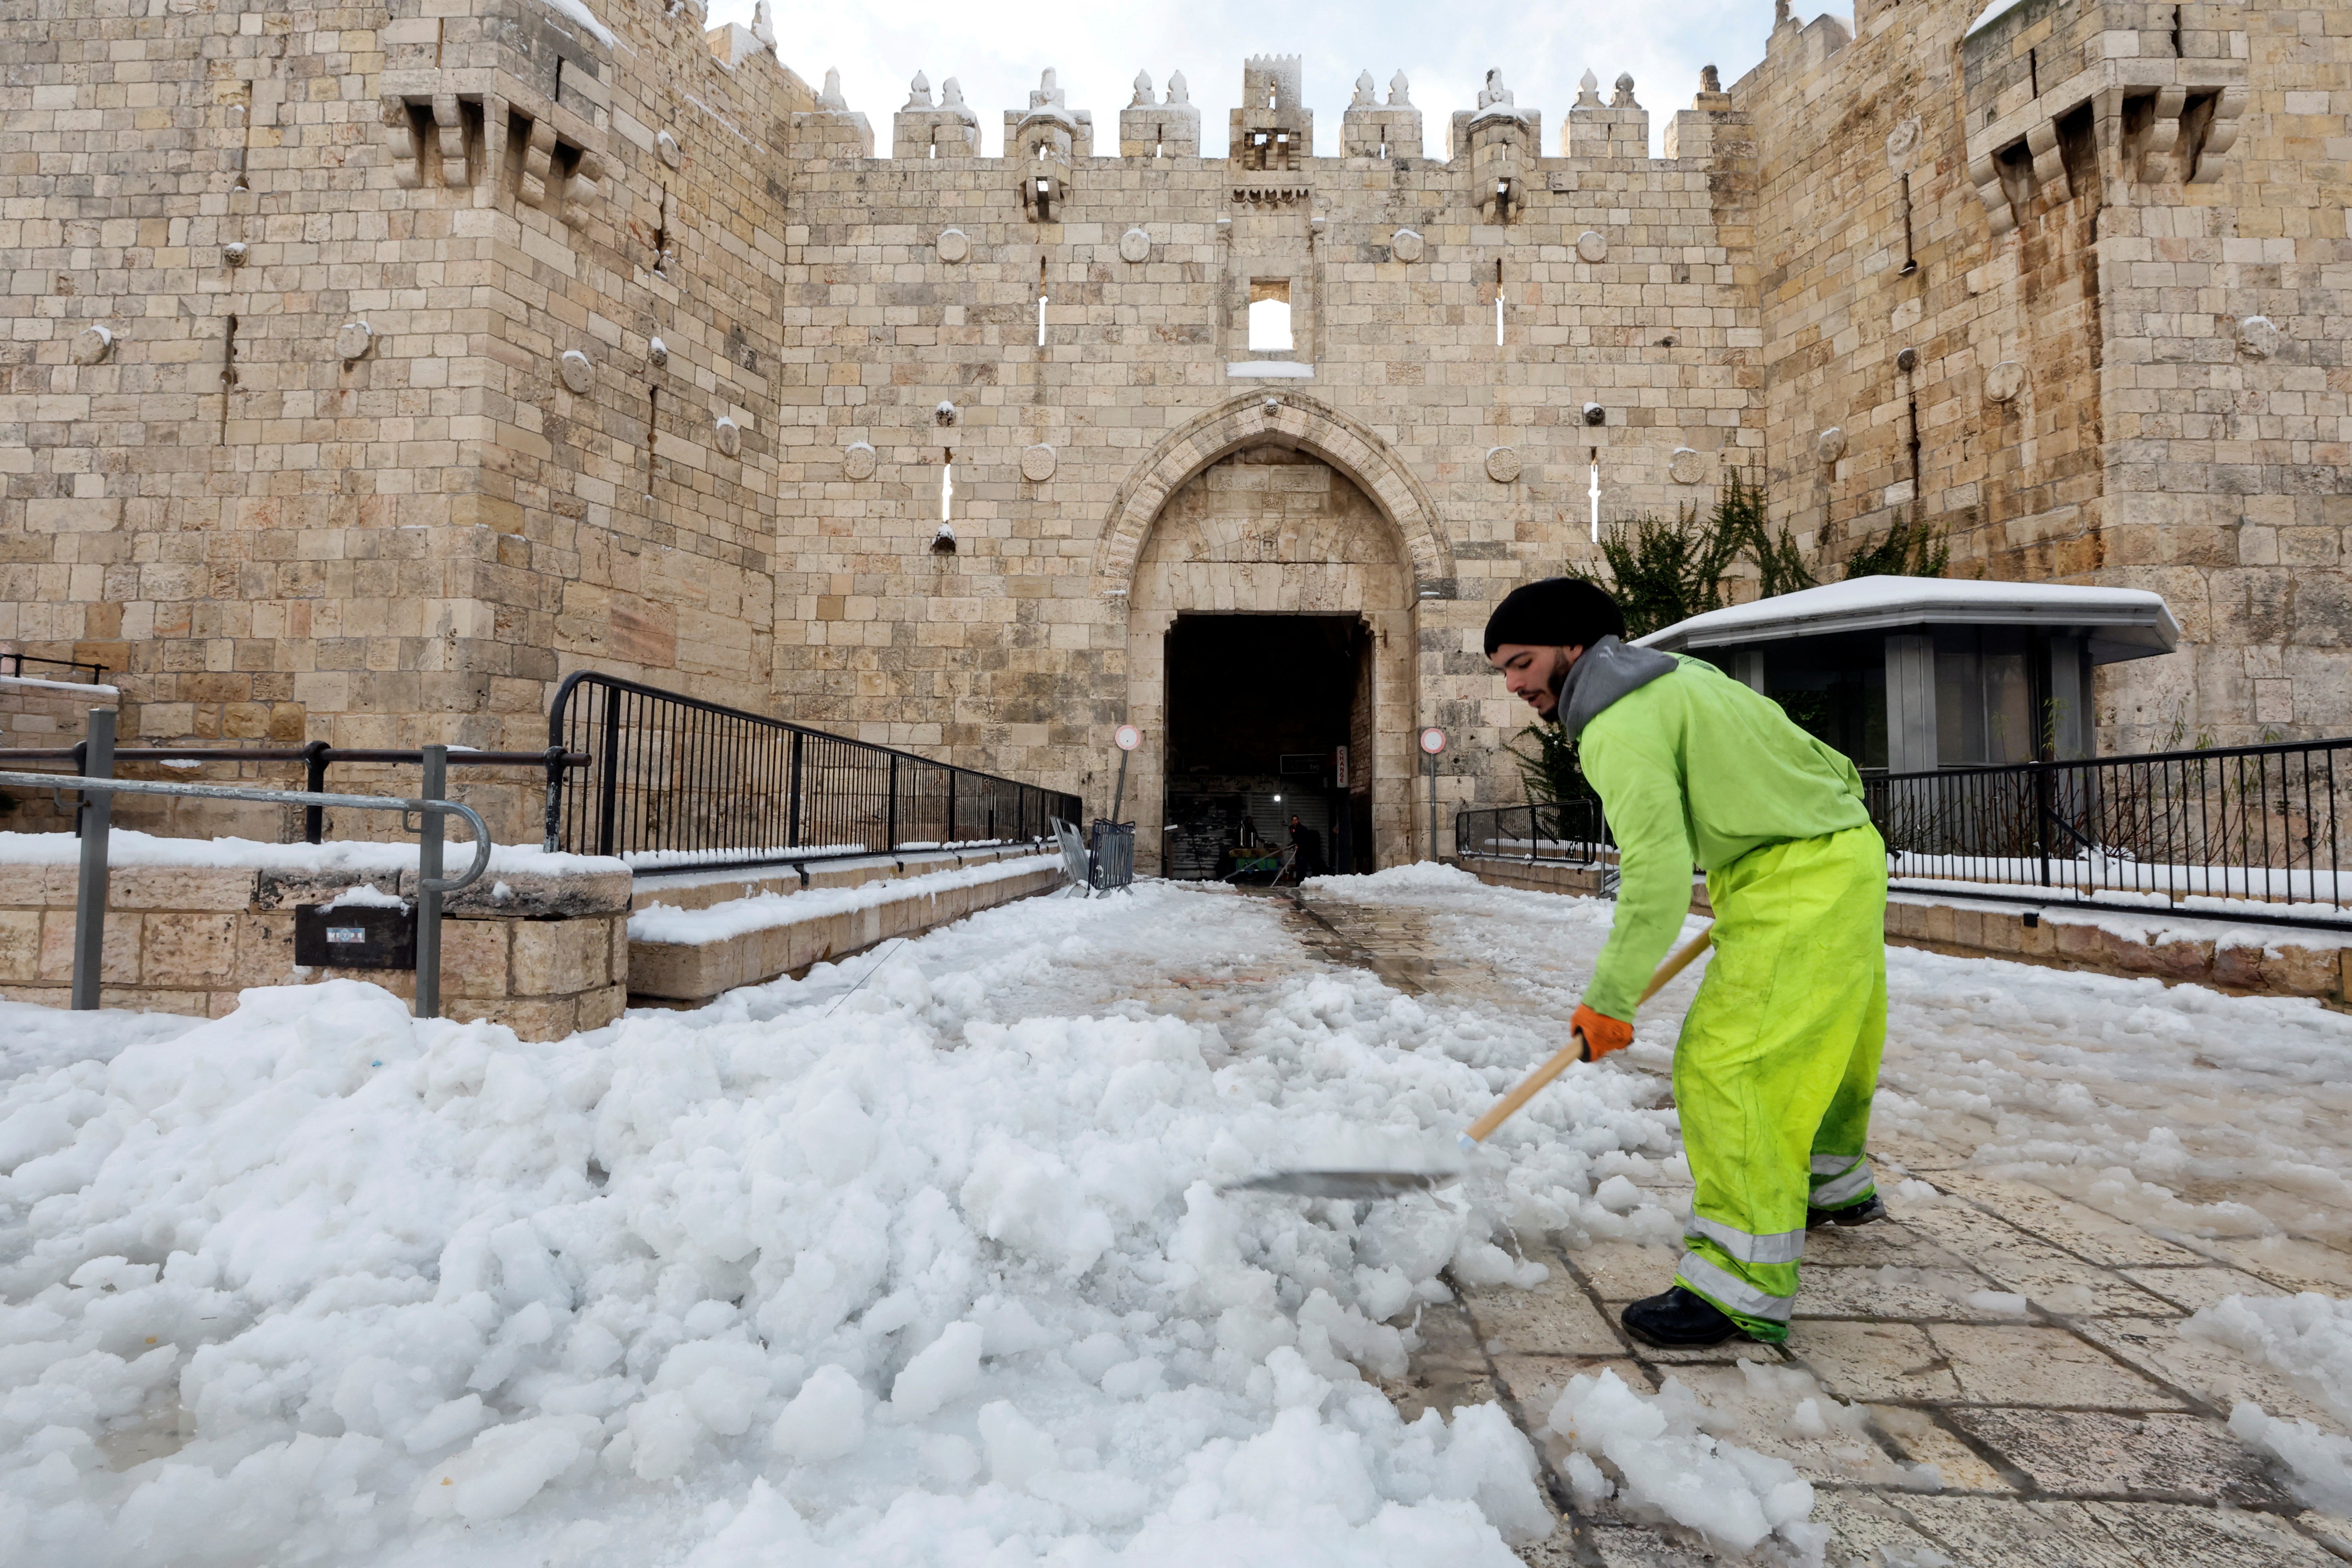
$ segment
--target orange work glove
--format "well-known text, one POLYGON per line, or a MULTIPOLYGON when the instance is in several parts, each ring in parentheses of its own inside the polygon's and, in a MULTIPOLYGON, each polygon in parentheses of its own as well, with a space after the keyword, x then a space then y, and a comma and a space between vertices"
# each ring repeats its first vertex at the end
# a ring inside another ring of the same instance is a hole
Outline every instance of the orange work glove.
POLYGON ((1634 1036, 1633 1024, 1601 1015, 1588 1006, 1580 1005, 1571 1018, 1571 1032, 1580 1036, 1585 1043, 1584 1061, 1596 1061, 1606 1055, 1627 1048, 1634 1036))

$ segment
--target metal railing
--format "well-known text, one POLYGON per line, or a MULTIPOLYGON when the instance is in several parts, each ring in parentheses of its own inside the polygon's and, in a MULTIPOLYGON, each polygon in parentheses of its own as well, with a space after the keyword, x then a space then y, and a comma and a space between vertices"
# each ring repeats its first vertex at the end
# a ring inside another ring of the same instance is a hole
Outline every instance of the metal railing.
POLYGON ((2352 867, 2341 793, 2352 786, 2352 738, 1889 775, 1864 781, 1871 816, 1888 844, 1892 885, 1910 890, 1963 891, 2009 901, 2063 901, 2132 910, 2159 906, 2234 921, 2340 929, 2352 928, 2352 867))
MULTIPOLYGON (((1891 889, 2009 902, 2070 905, 2143 912, 2154 908, 2231 921, 2323 929, 2352 929, 2352 816, 2343 809, 2352 786, 2352 738, 1874 776, 1863 782, 1870 817, 1887 844, 1891 889)), ((1595 800, 1459 811, 1456 816, 1456 852, 1466 857, 1585 865, 1613 863, 1613 842, 1595 800)))
POLYGON ((1517 806, 1462 809, 1455 816, 1456 855, 1596 867, 1613 857, 1613 844, 1598 801, 1588 798, 1566 802, 1539 803, 1517 806))
MULTIPOLYGON (((324 795, 330 768, 338 764, 422 765, 425 750, 339 748, 319 740, 298 748, 129 747, 113 750, 113 762, 266 763, 301 763, 305 769, 304 791, 310 795, 324 795)), ((494 752, 443 747, 447 766, 544 767, 551 783, 565 770, 585 768, 590 760, 585 754, 555 748, 544 752, 494 752)), ((87 742, 67 748, 0 750, 0 762, 57 762, 69 763, 77 774, 86 772, 87 742)), ((315 845, 323 841, 325 801, 303 801, 289 795, 287 802, 304 807, 304 842, 315 845)))
POLYGON ((25 668, 26 664, 68 671, 88 671, 89 678, 88 684, 101 685, 107 667, 98 663, 57 659, 15 652, 0 651, 0 676, 26 678, 26 674, 25 668))
POLYGON ((1130 889, 1134 876, 1136 824, 1097 819, 1092 825, 1089 847, 1090 888, 1100 892, 1130 889))
POLYGON ((73 1010, 95 1010, 100 1006, 104 925, 108 907, 111 805, 114 795, 127 794, 328 805, 345 809, 395 810, 418 816, 419 858, 415 1016, 438 1016, 442 899, 477 881, 488 866, 492 845, 486 824, 471 807, 445 799, 446 748, 424 747, 422 792, 417 798, 307 795, 233 786, 113 780, 115 712, 107 709, 90 710, 85 765, 78 776, 0 771, 0 785, 72 788, 88 797, 81 813, 71 1001, 73 1010), (443 816, 455 815, 467 821, 474 837, 472 861, 466 872, 454 879, 443 877, 443 816))
POLYGON ((590 764, 578 779, 551 777, 545 816, 546 848, 621 857, 640 870, 792 864, 835 858, 1043 841, 1052 834, 1051 819, 1079 820, 1079 798, 593 671, 567 677, 551 704, 550 750, 586 753, 590 764))

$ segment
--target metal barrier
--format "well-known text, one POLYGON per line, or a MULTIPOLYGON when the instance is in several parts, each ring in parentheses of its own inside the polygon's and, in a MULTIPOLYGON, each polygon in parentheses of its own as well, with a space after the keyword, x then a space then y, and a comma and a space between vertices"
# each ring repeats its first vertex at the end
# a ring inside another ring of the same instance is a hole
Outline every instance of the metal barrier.
POLYGON ((1598 801, 1587 798, 1566 802, 1538 803, 1518 806, 1462 809, 1455 816, 1456 856, 1590 866, 1601 864, 1614 848, 1598 801))
POLYGON ((74 1010, 95 1010, 100 1004, 104 922, 107 914, 111 799, 121 794, 229 799, 414 813, 420 816, 415 1016, 438 1016, 442 897, 477 881, 488 864, 492 842, 483 819, 468 806, 440 797, 446 785, 446 747, 422 748, 424 781, 418 798, 313 795, 230 786, 113 780, 115 712, 110 710, 90 710, 85 767, 78 776, 0 771, 0 785, 74 790, 89 797, 82 809, 71 1005, 74 1010), (444 878, 442 816, 453 815, 466 819, 474 834, 474 856, 467 871, 455 879, 444 878))
POLYGON ((1097 892, 1129 889, 1134 878, 1135 824, 1097 819, 1092 826, 1089 846, 1089 886, 1097 892))
MULTIPOLYGON (((424 760, 423 750, 339 748, 320 740, 300 747, 255 748, 154 747, 120 748, 113 752, 114 762, 272 763, 301 762, 306 771, 305 793, 315 795, 324 795, 328 772, 332 765, 367 763, 420 765, 424 760)), ((501 766, 545 768, 551 781, 567 769, 585 768, 590 760, 586 755, 553 748, 545 752, 493 752, 444 748, 448 766, 501 766)), ((84 771, 87 742, 69 748, 0 750, 0 762, 68 762, 79 773, 84 771)), ((315 845, 323 841, 325 801, 292 800, 305 807, 305 842, 315 845)))
POLYGON ((567 677, 554 698, 549 719, 550 750, 585 752, 592 762, 576 788, 551 773, 546 806, 545 847, 624 858, 640 870, 687 867, 728 868, 939 848, 980 847, 1048 838, 1052 819, 1078 820, 1079 798, 591 671, 567 677))
POLYGON ((2046 901, 2053 896, 2086 906, 2144 910, 2158 898, 2189 914, 2191 900, 2226 900, 2210 912, 2234 921, 2333 929, 2352 928, 2341 792, 2352 784, 2352 740, 2337 739, 1891 775, 1864 781, 1871 816, 1887 842, 1893 886, 1917 890, 1960 890, 2010 901, 2046 901))

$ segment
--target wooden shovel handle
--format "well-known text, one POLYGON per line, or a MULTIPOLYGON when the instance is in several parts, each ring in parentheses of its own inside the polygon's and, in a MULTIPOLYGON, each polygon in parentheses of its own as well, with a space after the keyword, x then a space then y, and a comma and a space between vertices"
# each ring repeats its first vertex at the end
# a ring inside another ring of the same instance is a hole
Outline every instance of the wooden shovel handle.
MULTIPOLYGON (((1534 1070, 1466 1131, 1464 1140, 1480 1143, 1570 1065, 1585 1059, 1586 1044, 1580 1033, 1571 1035, 1571 1043, 1534 1070)), ((1687 967, 1711 943, 1713 928, 1711 924, 1668 957, 1656 972, 1637 1001, 1637 1009, 1687 967)))

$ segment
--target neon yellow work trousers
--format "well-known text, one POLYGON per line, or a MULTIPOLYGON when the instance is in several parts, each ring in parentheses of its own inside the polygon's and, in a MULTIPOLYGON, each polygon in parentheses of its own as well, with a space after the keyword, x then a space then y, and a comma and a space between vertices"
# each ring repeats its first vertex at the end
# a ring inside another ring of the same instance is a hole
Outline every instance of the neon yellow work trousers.
POLYGON ((1796 1294, 1808 1207, 1842 1208, 1863 1203, 1875 1191, 1864 1149, 1885 1034, 1885 853, 1878 831, 1865 825, 1824 837, 1762 847, 1707 877, 1716 918, 1714 955, 1679 1038, 1673 1079, 1687 1156, 1696 1182, 1695 1206, 1676 1280, 1728 1313, 1756 1340, 1785 1341, 1796 1294))

